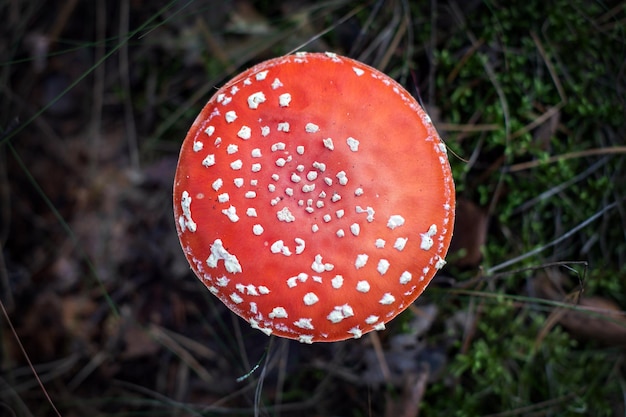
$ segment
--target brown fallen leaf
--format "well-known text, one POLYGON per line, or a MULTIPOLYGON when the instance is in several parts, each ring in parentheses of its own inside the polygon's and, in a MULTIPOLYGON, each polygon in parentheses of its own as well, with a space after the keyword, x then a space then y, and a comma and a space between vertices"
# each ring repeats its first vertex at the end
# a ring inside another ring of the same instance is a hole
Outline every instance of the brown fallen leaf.
POLYGON ((449 251, 452 256, 451 263, 460 268, 472 268, 478 266, 482 258, 482 248, 486 241, 488 223, 488 219, 486 211, 482 209, 470 200, 460 197, 457 200, 455 228, 449 251), (459 253, 460 257, 454 258, 455 253, 459 253))
POLYGON ((608 346, 622 346, 626 347, 626 313, 620 309, 618 305, 611 300, 595 296, 581 298, 576 308, 572 310, 567 310, 560 319, 560 324, 569 331, 572 335, 578 339, 587 340, 594 340, 608 346))
POLYGON ((579 296, 579 290, 567 295, 562 287, 567 286, 568 277, 559 272, 550 271, 550 274, 542 274, 534 279, 533 286, 538 296, 552 300, 563 302, 572 306, 556 308, 549 317, 546 325, 538 338, 538 344, 554 325, 559 324, 578 340, 585 341, 595 341, 606 346, 621 346, 626 347, 626 312, 622 310, 618 304, 611 300, 600 296, 579 296))

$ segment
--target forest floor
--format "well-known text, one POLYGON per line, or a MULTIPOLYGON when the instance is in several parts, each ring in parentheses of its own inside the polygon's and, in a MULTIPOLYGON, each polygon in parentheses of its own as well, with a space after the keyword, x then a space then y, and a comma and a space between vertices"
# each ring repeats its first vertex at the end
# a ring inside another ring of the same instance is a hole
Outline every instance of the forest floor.
POLYGON ((514 2, 505 6, 493 1, 264 1, 6 0, 0 3, 0 278, 0 416, 260 415, 283 416, 517 416, 624 416, 626 411, 626 16, 625 2, 568 0, 514 2), (265 336, 231 313, 194 277, 178 243, 172 210, 172 187, 181 141, 199 111, 219 85, 254 63, 297 50, 336 52, 365 62, 395 78, 425 106, 447 145, 458 192, 457 221, 448 264, 417 302, 381 332, 345 342, 308 345, 265 336))

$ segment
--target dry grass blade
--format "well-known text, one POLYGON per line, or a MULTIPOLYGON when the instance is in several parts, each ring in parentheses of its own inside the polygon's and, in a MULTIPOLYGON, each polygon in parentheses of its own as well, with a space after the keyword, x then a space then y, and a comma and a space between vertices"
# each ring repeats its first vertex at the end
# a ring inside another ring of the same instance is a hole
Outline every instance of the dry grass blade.
POLYGON ((216 376, 211 374, 191 353, 164 329, 155 325, 151 325, 148 329, 149 334, 153 336, 156 340, 179 357, 184 364, 190 368, 204 381, 209 384, 216 382, 216 376))
POLYGON ((39 387, 44 395, 50 406, 53 412, 56 416, 61 417, 61 415, 43 383, 40 378, 31 361, 28 353, 24 347, 21 341, 5 308, 4 303, 0 299, 0 308, 2 311, 3 316, 7 323, 13 336, 18 344, 19 348, 28 364, 39 387))
POLYGON ((493 124, 455 124, 439 123, 437 126, 439 130, 451 132, 474 133, 478 133, 494 131, 500 129, 500 126, 493 124))
POLYGON ((382 372, 384 378, 389 384, 391 381, 391 372, 387 363, 383 350, 379 335, 373 332, 368 335, 373 346, 378 360, 378 363, 382 372))
POLYGON ((606 213, 609 212, 619 205, 617 201, 604 207, 593 215, 588 218, 587 219, 565 233, 553 240, 540 247, 514 258, 508 260, 488 269, 487 274, 489 275, 508 267, 522 260, 535 255, 562 242, 590 224, 606 213))
POLYGON ((590 149, 552 156, 544 160, 536 160, 510 165, 504 169, 508 172, 517 172, 538 167, 546 164, 550 164, 571 159, 581 158, 595 156, 613 155, 626 154, 626 146, 615 146, 611 147, 606 147, 594 149, 590 149))

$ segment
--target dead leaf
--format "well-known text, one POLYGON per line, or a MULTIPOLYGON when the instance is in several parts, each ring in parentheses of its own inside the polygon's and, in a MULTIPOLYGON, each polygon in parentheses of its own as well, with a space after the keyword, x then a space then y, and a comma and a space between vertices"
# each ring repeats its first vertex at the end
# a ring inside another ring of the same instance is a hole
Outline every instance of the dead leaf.
POLYGON ((626 347, 626 314, 617 303, 609 299, 598 296, 579 296, 579 290, 569 293, 563 288, 568 286, 568 277, 560 272, 551 271, 550 274, 541 274, 533 280, 533 288, 540 297, 571 304, 571 307, 564 307, 555 309, 547 321, 546 326, 538 338, 539 343, 554 324, 560 324, 576 339, 584 341, 595 341, 606 346, 621 346, 626 347))
POLYGON ((482 259, 482 248, 486 241, 488 222, 487 212, 471 201, 461 197, 457 199, 456 214, 454 232, 449 251, 452 256, 452 264, 460 268, 476 268, 482 259), (459 258, 455 258, 454 254, 458 254, 459 258))
POLYGON ((587 340, 594 340, 608 346, 622 346, 626 347, 626 313, 615 303, 609 299, 593 296, 591 297, 583 297, 575 309, 566 311, 560 320, 560 324, 569 331, 572 335, 578 339, 587 340))

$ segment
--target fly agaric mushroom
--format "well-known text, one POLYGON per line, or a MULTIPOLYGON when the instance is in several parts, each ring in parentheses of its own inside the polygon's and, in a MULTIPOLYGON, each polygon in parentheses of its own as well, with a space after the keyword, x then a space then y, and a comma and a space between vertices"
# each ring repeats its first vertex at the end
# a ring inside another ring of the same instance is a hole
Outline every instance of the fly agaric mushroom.
POLYGON ((263 62, 240 74, 217 91, 193 123, 182 146, 174 184, 174 210, 178 235, 185 254, 196 275, 225 305, 260 331, 308 343, 342 340, 385 328, 385 324, 409 306, 422 292, 442 265, 452 236, 455 202, 454 185, 445 147, 427 115, 405 89, 388 76, 360 62, 330 53, 297 53, 263 62))

